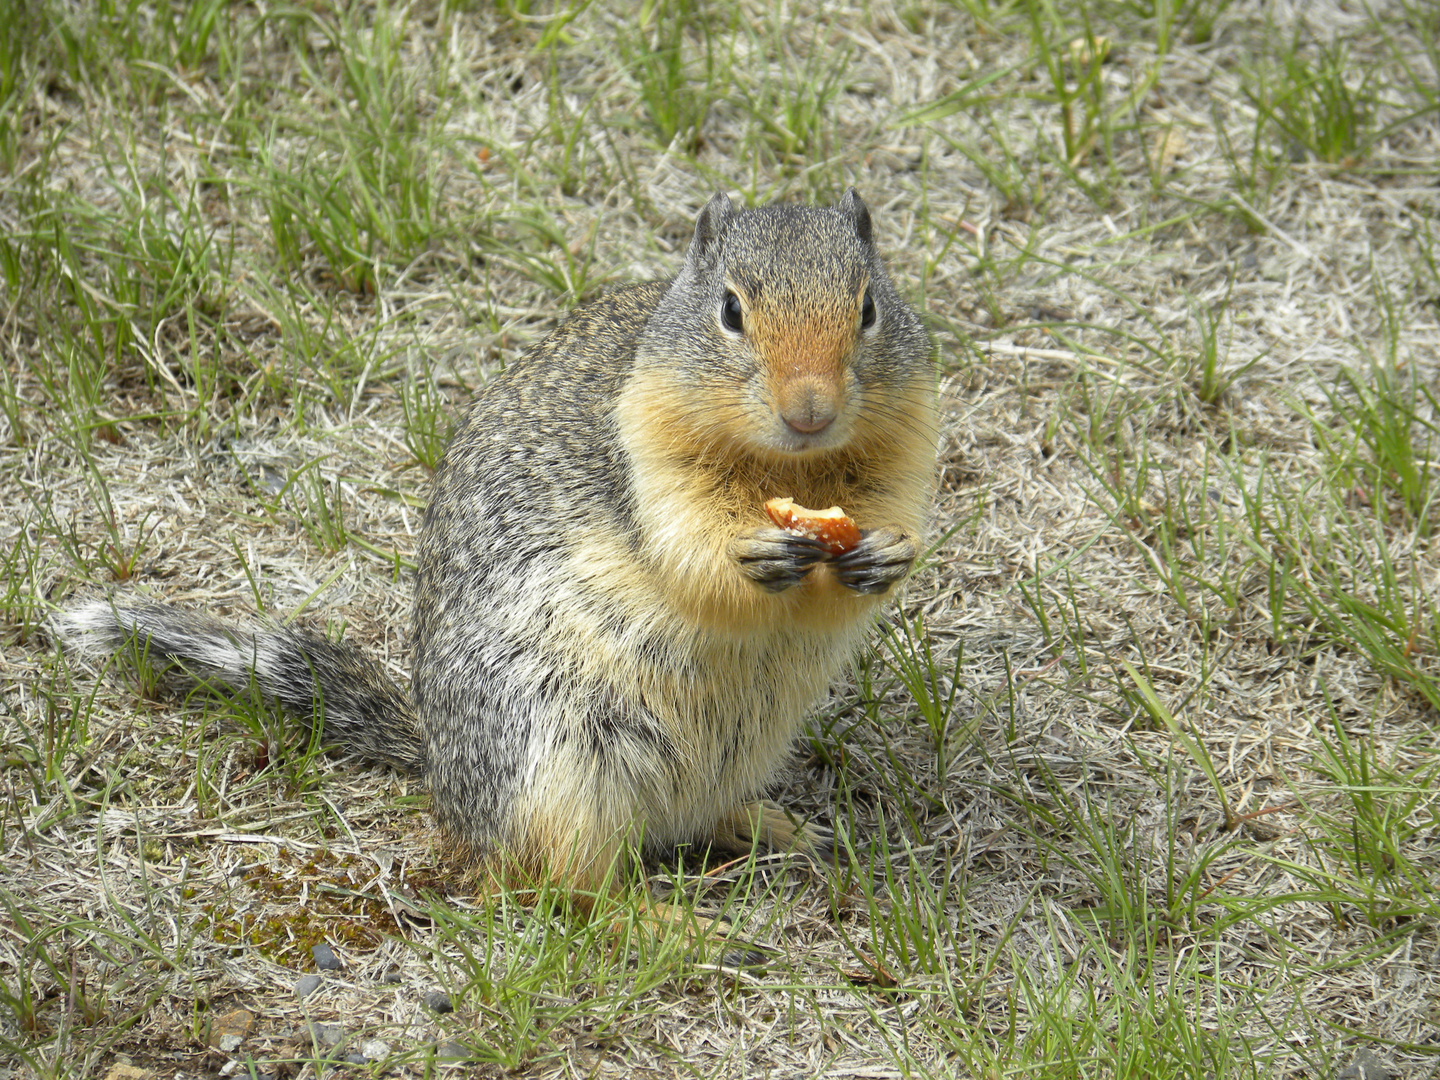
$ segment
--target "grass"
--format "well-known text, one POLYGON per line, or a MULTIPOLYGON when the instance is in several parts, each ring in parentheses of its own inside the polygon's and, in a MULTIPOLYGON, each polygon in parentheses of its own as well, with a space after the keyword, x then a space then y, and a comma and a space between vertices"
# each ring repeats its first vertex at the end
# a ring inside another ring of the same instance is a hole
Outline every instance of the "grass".
POLYGON ((1303 41, 1306 27, 1297 25, 1287 46, 1280 50, 1275 69, 1257 68, 1255 88, 1248 93, 1259 117, 1282 145, 1282 151, 1293 156, 1308 155, 1328 164, 1353 163, 1367 152, 1375 132, 1376 99, 1364 71, 1358 84, 1352 85, 1357 70, 1350 64, 1344 42, 1320 43, 1313 48, 1313 58, 1307 56, 1303 41))
POLYGON ((699 21, 703 25, 706 13, 700 5, 673 3, 646 4, 636 27, 626 27, 618 38, 620 67, 634 73, 649 126, 659 148, 665 151, 678 143, 690 154, 699 148, 702 131, 714 100, 723 96, 727 86, 730 57, 723 44, 727 34, 734 31, 734 23, 704 26, 698 44, 686 30, 693 30, 699 21))
POLYGON ((570 3, 309 5, 0 3, 0 491, 0 625, 6 681, 0 727, 0 1064, 42 1078, 106 1075, 111 1066, 316 1076, 350 1053, 396 1075, 433 1075, 448 1055, 512 1076, 863 1075, 909 1077, 1331 1076, 1368 1046, 1403 1073, 1432 1070, 1437 806, 1440 619, 1435 600, 1437 35, 1426 4, 1316 9, 1300 20, 1220 1, 980 0, 870 12, 840 4, 570 3), (769 855, 717 865, 692 852, 649 867, 593 921, 509 893, 484 902, 432 841, 419 788, 323 752, 254 694, 180 693, 137 655, 97 672, 54 651, 43 620, 72 597, 114 590, 341 630, 403 674, 413 560, 429 478, 472 389, 611 282, 674 272, 697 208, 719 187, 748 202, 834 199, 851 183, 868 199, 882 248, 937 336, 946 414, 935 551, 814 723, 777 797, 836 829, 849 858, 836 870, 769 855), (774 958, 741 972, 643 919, 640 879, 687 915, 726 916, 774 958), (293 992, 322 940, 342 959, 310 998, 293 992), (235 1008, 256 1017, 237 1047, 214 1045, 235 1008))

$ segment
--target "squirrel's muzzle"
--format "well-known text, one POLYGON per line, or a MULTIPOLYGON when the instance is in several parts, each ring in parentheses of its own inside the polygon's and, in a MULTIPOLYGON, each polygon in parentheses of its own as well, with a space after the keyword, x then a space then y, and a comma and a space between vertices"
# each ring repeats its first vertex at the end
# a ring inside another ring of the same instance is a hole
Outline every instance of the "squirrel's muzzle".
POLYGON ((779 394, 779 412, 786 425, 800 435, 814 435, 822 432, 831 425, 838 415, 841 407, 841 393, 834 383, 816 376, 807 376, 789 380, 779 394))
MULTIPOLYGON (((773 408, 790 432, 810 438, 829 430, 845 409, 848 372, 857 338, 858 300, 853 308, 846 300, 833 298, 801 319, 758 303, 747 328, 767 374, 773 408)), ((776 297, 766 297, 767 304, 774 304, 776 297)), ((780 297, 796 304, 795 298, 780 297)))

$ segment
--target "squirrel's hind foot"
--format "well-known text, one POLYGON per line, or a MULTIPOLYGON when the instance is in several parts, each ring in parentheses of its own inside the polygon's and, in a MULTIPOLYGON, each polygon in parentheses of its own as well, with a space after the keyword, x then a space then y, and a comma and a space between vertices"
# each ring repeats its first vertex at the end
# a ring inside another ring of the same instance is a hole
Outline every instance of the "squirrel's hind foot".
POLYGON ((844 852, 831 831, 810 822, 800 822, 780 806, 767 800, 743 804, 732 810, 717 823, 709 839, 713 847, 738 854, 745 854, 757 849, 802 854, 831 867, 844 860, 844 852))

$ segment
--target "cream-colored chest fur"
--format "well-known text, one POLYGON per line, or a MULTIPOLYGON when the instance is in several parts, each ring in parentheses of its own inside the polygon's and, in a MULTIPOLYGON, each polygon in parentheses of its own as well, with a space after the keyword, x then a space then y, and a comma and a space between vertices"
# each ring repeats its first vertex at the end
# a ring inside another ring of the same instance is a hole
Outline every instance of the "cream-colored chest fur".
MULTIPOLYGON (((621 440, 628 454, 642 537, 642 562, 664 604, 698 627, 740 633, 800 627, 850 637, 854 624, 867 624, 880 600, 841 587, 825 564, 815 567, 799 585, 779 593, 765 592, 744 576, 727 551, 733 538, 772 525, 762 509, 766 500, 785 495, 814 508, 840 504, 862 529, 893 527, 918 538, 924 535, 934 488, 936 429, 933 389, 926 384, 894 395, 904 409, 862 410, 847 448, 824 456, 759 456, 746 453, 743 430, 716 442, 717 425, 708 422, 704 445, 689 437, 697 410, 726 410, 724 401, 688 402, 663 375, 640 373, 631 378, 619 396, 615 412, 621 440)), ((610 551, 603 537, 584 554, 599 565, 634 559, 629 552, 610 551)))

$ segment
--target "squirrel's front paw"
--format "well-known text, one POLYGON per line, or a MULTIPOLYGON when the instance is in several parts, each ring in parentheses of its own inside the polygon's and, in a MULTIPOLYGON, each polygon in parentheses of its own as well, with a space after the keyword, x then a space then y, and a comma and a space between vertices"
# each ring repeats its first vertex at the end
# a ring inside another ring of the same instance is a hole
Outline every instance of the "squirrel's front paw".
POLYGON ((798 584, 825 553, 823 545, 814 539, 796 536, 777 528, 761 528, 732 540, 729 546, 729 555, 739 563, 740 570, 767 591, 778 592, 798 584))
POLYGON ((831 565, 840 583, 861 594, 880 594, 886 592, 893 584, 906 576, 917 555, 917 548, 912 538, 898 529, 886 527, 862 532, 861 542, 851 550, 833 559, 831 565))

